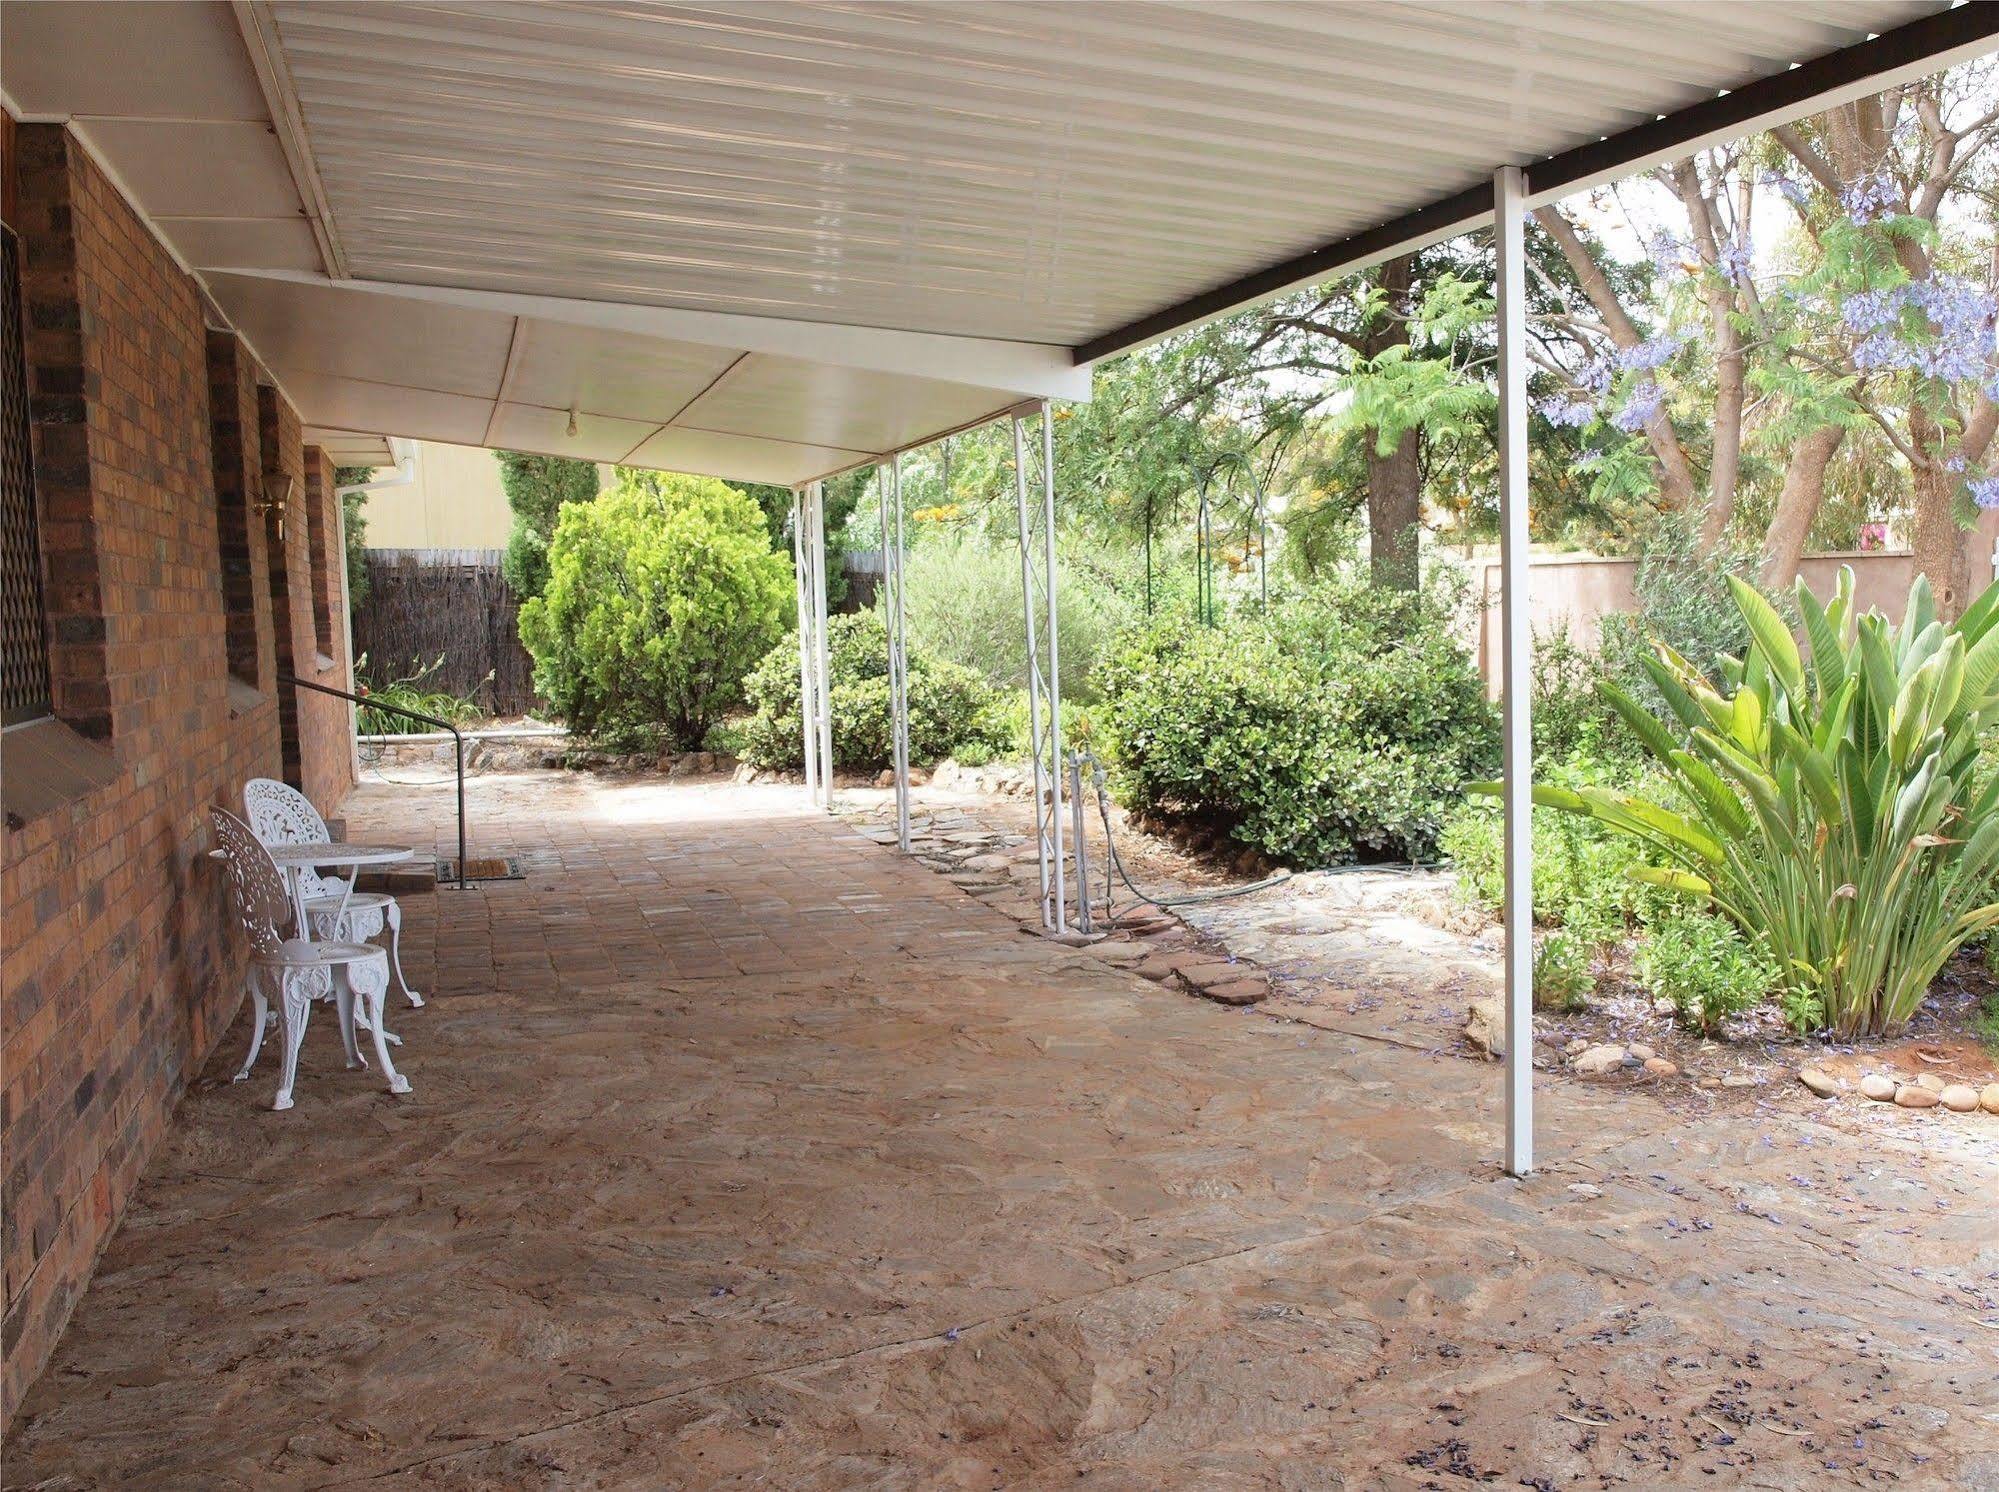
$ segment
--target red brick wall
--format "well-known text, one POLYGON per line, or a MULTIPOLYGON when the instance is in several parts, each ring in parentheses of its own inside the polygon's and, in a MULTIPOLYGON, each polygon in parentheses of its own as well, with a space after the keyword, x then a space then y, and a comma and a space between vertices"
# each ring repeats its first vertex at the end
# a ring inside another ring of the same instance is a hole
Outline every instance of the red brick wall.
MULTIPOLYGON (((282 515, 274 507, 267 515, 265 540, 270 559, 270 590, 277 653, 285 673, 330 687, 352 690, 348 635, 338 565, 345 565, 340 546, 325 536, 339 533, 332 463, 321 449, 302 447, 298 416, 276 390, 265 387, 258 390, 264 485, 275 498, 290 492, 282 515)), ((305 793, 324 814, 331 815, 353 784, 350 703, 311 691, 280 688, 284 779, 305 793)))
MULTIPOLYGON (((234 1014, 241 996, 241 939, 210 861, 209 804, 239 805, 242 781, 281 769, 276 697, 230 701, 224 583, 210 415, 211 348, 196 290, 61 126, 19 126, 14 217, 22 237, 32 418, 48 577, 59 717, 109 743, 117 772, 105 785, 6 829, 0 871, 0 1110, 5 1169, 0 1178, 0 1271, 5 1288, 0 1424, 48 1356, 184 1086, 234 1014)), ((320 720, 303 728, 307 772, 325 795, 343 791, 349 762, 343 715, 337 743, 320 720)), ((295 417, 277 401, 289 450, 255 457, 304 471, 295 417)), ((266 582, 262 546, 248 544, 252 586, 266 582)))
MULTIPOLYGON (((297 528, 308 549, 299 559, 306 580, 301 613, 293 635, 306 645, 296 675, 351 692, 351 632, 344 603, 344 549, 340 541, 340 519, 333 462, 322 449, 308 446, 303 452, 305 520, 297 528)), ((301 778, 296 784, 326 815, 332 815, 355 782, 352 752, 352 708, 350 701, 299 690, 298 716, 302 745, 301 778)))

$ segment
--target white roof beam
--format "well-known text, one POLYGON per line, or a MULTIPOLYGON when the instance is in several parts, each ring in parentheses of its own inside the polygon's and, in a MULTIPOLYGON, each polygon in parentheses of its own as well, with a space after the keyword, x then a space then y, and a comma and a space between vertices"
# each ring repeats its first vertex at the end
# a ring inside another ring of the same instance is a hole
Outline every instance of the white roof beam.
POLYGON ((1033 398, 1088 400, 1091 386, 1089 369, 1076 366, 1067 346, 847 325, 835 323, 440 286, 346 279, 288 270, 238 270, 217 268, 209 272, 356 292, 713 347, 796 358, 829 367, 961 383, 1033 398))

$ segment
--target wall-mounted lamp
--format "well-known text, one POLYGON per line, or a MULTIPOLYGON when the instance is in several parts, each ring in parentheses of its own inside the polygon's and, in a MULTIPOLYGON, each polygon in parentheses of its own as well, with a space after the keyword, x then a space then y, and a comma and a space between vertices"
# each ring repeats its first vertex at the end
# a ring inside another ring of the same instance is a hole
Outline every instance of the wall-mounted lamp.
POLYGON ((277 536, 281 542, 285 536, 284 524, 289 505, 296 492, 297 477, 286 473, 282 479, 282 486, 280 491, 280 480, 269 476, 264 479, 264 495, 262 503, 258 505, 259 511, 268 519, 275 517, 277 536))

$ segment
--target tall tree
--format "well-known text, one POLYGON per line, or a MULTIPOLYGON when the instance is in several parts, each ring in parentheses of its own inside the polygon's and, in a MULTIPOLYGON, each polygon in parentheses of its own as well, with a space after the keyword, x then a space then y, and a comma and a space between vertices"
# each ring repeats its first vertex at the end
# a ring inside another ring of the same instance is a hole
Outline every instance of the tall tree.
POLYGON ((523 602, 542 593, 549 575, 548 547, 564 503, 594 501, 600 488, 597 465, 585 460, 510 451, 495 451, 501 470, 501 485, 513 515, 513 526, 501 567, 509 585, 523 602))
POLYGON ((1993 242, 1993 145, 1999 141, 1999 73, 1986 61, 1839 107, 1803 124, 1778 128, 1772 135, 1812 184, 1785 180, 1785 194, 1823 253, 1819 271, 1806 279, 1811 291, 1840 308, 1835 369, 1866 419, 1908 465, 1912 490, 1911 546, 1917 571, 1929 578, 1942 614, 1954 617, 1972 597, 1963 527, 1975 507, 1999 506, 1999 478, 1988 471, 1999 426, 1999 363, 1994 344, 1995 285, 1999 285, 1999 247, 1993 242))

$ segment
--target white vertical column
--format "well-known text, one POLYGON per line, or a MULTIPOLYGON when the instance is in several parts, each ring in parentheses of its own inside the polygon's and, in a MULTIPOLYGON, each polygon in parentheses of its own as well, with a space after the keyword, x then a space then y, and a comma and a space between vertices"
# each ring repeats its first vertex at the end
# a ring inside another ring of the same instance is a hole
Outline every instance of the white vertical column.
POLYGON ((878 469, 881 509, 884 588, 883 602, 890 695, 891 750, 896 805, 898 845, 906 853, 910 848, 909 737, 903 564, 904 560, 903 504, 900 486, 900 452, 878 469))
POLYGON ((1505 1170, 1516 1178, 1533 1170, 1533 963, 1531 811, 1532 745, 1530 711, 1531 634, 1529 624, 1529 489, 1528 474, 1524 179, 1517 167, 1498 170, 1494 184, 1497 295, 1503 737, 1504 911, 1506 1011, 1505 1062, 1506 1120, 1505 1170))
POLYGON ((1060 703, 1054 443, 1051 407, 1044 401, 1041 406, 1044 574, 1046 617, 1046 665, 1045 688, 1049 721, 1048 768, 1050 791, 1048 814, 1053 901, 1056 930, 1063 930, 1066 922, 1065 865, 1063 810, 1064 782, 1060 703))
POLYGON ((1051 927, 1050 896, 1052 877, 1048 841, 1041 817, 1049 787, 1042 749, 1043 692, 1039 665, 1032 527, 1027 493, 1028 483, 1022 414, 1016 410, 1011 419, 1027 669, 1030 750, 1037 833, 1039 887, 1043 925, 1051 927))
POLYGON ((823 482, 815 481, 807 487, 811 516, 808 536, 812 549, 813 603, 815 642, 815 692, 818 716, 821 806, 830 809, 833 803, 834 773, 830 694, 830 644, 829 640, 823 482))
POLYGON ((809 503, 804 488, 793 489, 792 532, 794 555, 795 599, 800 661, 800 702, 803 770, 809 801, 816 805, 820 800, 816 687, 817 680, 811 549, 807 534, 809 522, 809 503))

